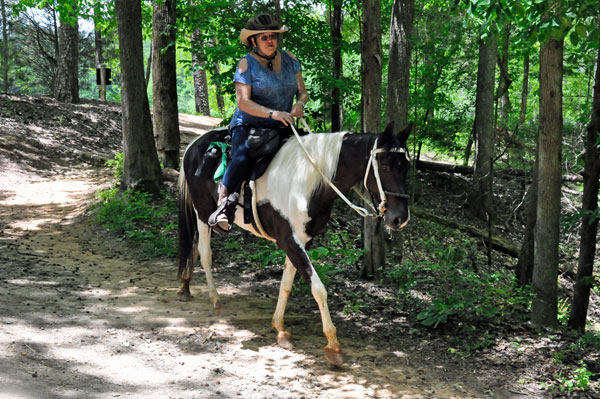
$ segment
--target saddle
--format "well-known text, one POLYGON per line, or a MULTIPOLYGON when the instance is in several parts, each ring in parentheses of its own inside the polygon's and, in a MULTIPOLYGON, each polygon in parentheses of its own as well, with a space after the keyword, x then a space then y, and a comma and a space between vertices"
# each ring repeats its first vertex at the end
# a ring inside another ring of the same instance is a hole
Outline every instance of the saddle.
MULTIPOLYGON (((259 222, 254 219, 253 202, 255 207, 254 193, 253 189, 255 180, 259 179, 263 175, 279 149, 283 146, 289 136, 283 135, 281 131, 268 129, 255 129, 253 128, 248 140, 248 147, 250 148, 253 161, 252 169, 249 178, 242 184, 243 204, 237 206, 242 206, 244 210, 244 223, 248 224, 252 224, 255 229, 265 235, 259 222)), ((219 134, 215 141, 212 141, 203 155, 203 161, 200 167, 196 172, 197 175, 201 175, 206 178, 212 178, 215 183, 221 180, 228 164, 231 159, 231 134, 227 131, 228 134, 219 134)))

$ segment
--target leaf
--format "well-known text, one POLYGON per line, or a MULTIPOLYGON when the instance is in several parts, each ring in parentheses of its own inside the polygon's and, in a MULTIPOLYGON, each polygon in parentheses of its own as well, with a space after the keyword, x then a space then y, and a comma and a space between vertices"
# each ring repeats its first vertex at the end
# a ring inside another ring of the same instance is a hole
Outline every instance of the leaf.
POLYGON ((587 35, 587 30, 585 26, 581 24, 579 24, 575 26, 575 31, 581 38, 585 38, 587 35))

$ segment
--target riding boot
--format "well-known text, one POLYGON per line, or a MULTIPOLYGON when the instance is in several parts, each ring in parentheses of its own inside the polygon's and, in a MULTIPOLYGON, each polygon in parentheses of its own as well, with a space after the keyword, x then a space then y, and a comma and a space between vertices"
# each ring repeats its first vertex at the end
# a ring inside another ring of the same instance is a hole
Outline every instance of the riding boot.
POLYGON ((233 217, 234 217, 239 194, 234 192, 234 193, 229 194, 226 186, 221 183, 219 186, 218 195, 217 208, 209 217, 208 224, 219 232, 226 233, 230 231, 232 227, 233 217))

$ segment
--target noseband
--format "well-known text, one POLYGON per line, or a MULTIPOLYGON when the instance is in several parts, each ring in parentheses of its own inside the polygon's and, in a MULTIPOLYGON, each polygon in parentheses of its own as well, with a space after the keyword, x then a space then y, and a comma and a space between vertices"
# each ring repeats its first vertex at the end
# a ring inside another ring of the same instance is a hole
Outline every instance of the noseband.
POLYGON ((382 184, 379 172, 378 163, 376 158, 377 154, 386 152, 393 153, 402 153, 408 158, 408 153, 403 147, 393 147, 386 151, 384 148, 377 148, 378 138, 376 138, 372 150, 370 151, 370 155, 363 181, 363 184, 366 190, 373 196, 373 193, 367 188, 367 181, 370 170, 372 167, 380 197, 380 202, 376 209, 378 217, 382 217, 386 209, 387 200, 387 196, 392 196, 404 199, 408 199, 411 197, 406 194, 384 190, 382 184))

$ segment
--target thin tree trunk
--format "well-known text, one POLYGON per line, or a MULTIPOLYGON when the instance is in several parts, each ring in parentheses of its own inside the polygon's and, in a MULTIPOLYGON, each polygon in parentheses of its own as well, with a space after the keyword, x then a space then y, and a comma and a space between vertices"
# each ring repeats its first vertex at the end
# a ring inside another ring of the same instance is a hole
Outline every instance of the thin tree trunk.
POLYGON ((331 130, 334 132, 342 130, 342 98, 339 83, 342 77, 342 53, 341 49, 342 43, 342 0, 333 0, 333 6, 331 22, 332 45, 333 71, 333 87, 331 93, 331 130))
POLYGON ((395 128, 398 132, 404 129, 408 126, 408 108, 411 50, 412 50, 411 41, 415 8, 414 0, 395 0, 393 6, 390 27, 390 48, 388 74, 387 99, 386 110, 386 122, 395 122, 395 128))
POLYGON ((176 36, 175 30, 176 20, 176 0, 155 0, 153 4, 153 22, 152 49, 153 67, 152 71, 153 91, 153 123, 159 159, 165 168, 179 169, 179 159, 180 137, 178 117, 177 87, 176 50, 175 44, 176 36))
POLYGON ((54 96, 58 101, 71 103, 75 103, 79 102, 79 82, 78 78, 79 60, 79 37, 78 26, 76 17, 61 16, 61 21, 59 31, 59 41, 58 62, 54 88, 54 96))
POLYGON ((540 51, 540 114, 537 219, 535 230, 534 267, 532 279, 532 283, 535 296, 532 303, 532 322, 538 326, 555 326, 557 322, 557 283, 558 277, 560 202, 561 194, 561 151, 563 122, 562 109, 562 86, 563 42, 551 38, 548 42, 542 44, 540 51))
MULTIPOLYGON (((362 30, 361 47, 362 69, 362 101, 361 114, 362 132, 376 133, 381 131, 381 106, 382 72, 381 25, 380 0, 362 1, 362 30)), ((363 259, 363 263, 360 273, 363 278, 379 278, 381 273, 380 269, 385 265, 385 254, 383 230, 377 218, 367 217, 363 219, 363 247, 366 251, 363 259)))
POLYGON ((152 123, 144 79, 144 71, 142 37, 141 1, 137 0, 115 0, 115 7, 117 18, 120 56, 121 75, 123 144, 124 150, 123 173, 121 189, 137 189, 152 193, 159 193, 161 186, 160 182, 162 175, 156 151, 152 129, 152 123))
POLYGON ((597 146, 598 137, 600 132, 600 51, 599 49, 596 68, 592 110, 591 121, 587 128, 587 139, 584 170, 583 174, 584 180, 584 187, 582 203, 582 212, 583 216, 581 228, 581 239, 577 273, 574 290, 574 294, 568 324, 570 328, 581 331, 585 329, 591 287, 593 280, 593 268, 597 239, 598 221, 597 215, 600 172, 600 156, 597 146))
POLYGON ((523 83, 521 95, 521 103, 519 120, 519 124, 522 124, 525 120, 527 112, 527 104, 529 88, 529 76, 530 60, 530 56, 528 52, 524 57, 523 76, 523 83))
POLYGON ((480 39, 480 45, 477 84, 475 119, 474 125, 476 149, 473 184, 470 193, 470 205, 474 214, 483 219, 488 219, 491 215, 492 194, 489 189, 492 177, 490 173, 493 156, 495 136, 494 127, 494 87, 497 52, 497 41, 494 35, 490 35, 486 40, 480 39))
MULTIPOLYGON (((217 104, 220 113, 223 114, 224 110, 224 102, 223 91, 221 82, 220 77, 220 69, 219 65, 216 61, 213 65, 213 83, 215 84, 217 104)), ((217 40, 213 37, 212 41, 213 45, 217 45, 217 40)))
POLYGON ((519 286, 523 287, 531 283, 532 279, 534 264, 534 234, 537 218, 538 184, 538 179, 537 175, 539 152, 539 133, 536 139, 536 159, 534 167, 534 176, 529 191, 526 196, 526 205, 525 218, 526 222, 525 229, 521 245, 521 249, 516 269, 516 278, 519 286))
POLYGON ((8 77, 9 64, 8 61, 8 44, 7 21, 5 5, 5 0, 0 0, 0 5, 2 21, 2 66, 3 84, 2 86, 4 94, 8 93, 9 86, 8 77))
POLYGON ((208 82, 205 68, 205 61, 200 61, 204 58, 203 49, 204 44, 201 41, 201 32, 198 30, 192 34, 191 40, 196 51, 192 51, 192 63, 194 71, 193 74, 194 87, 195 107, 196 112, 202 115, 210 116, 209 94, 208 89, 208 82))
POLYGON ((146 89, 148 87, 152 73, 152 69, 153 49, 153 44, 151 41, 149 52, 146 63, 145 77, 144 80, 146 89))

